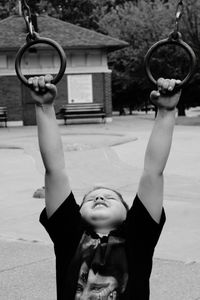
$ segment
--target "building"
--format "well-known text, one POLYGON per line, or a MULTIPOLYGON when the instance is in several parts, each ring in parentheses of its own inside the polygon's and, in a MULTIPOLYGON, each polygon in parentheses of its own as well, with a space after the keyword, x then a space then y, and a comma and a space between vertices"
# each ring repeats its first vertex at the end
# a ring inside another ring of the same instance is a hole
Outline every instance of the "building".
MULTIPOLYGON (((67 58, 67 67, 64 75, 62 79, 58 84, 58 96, 55 105, 56 111, 63 105, 71 102, 75 103, 84 102, 104 103, 107 121, 111 121, 112 115, 111 82, 111 70, 108 69, 107 56, 108 52, 116 50, 128 46, 126 42, 59 20, 46 15, 42 15, 37 18, 37 23, 38 31, 40 36, 50 38, 58 42, 64 48, 67 58)), ((8 110, 8 121, 12 124, 34 125, 36 123, 35 116, 34 103, 30 95, 29 89, 21 84, 15 73, 15 57, 18 50, 26 41, 27 30, 23 17, 16 15, 0 21, 0 106, 6 106, 8 110)), ((23 75, 29 75, 56 74, 59 67, 59 58, 54 49, 43 44, 38 47, 31 48, 23 57, 22 64, 23 75)))

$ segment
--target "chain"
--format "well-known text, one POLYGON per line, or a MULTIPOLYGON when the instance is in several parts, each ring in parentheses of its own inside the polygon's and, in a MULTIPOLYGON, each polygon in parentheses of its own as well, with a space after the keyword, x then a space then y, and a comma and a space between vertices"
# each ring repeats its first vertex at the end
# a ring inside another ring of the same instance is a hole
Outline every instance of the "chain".
POLYGON ((22 7, 22 11, 24 19, 26 23, 29 33, 30 38, 34 38, 34 30, 32 22, 31 13, 30 7, 29 6, 26 1, 27 0, 21 0, 22 7))
POLYGON ((180 0, 177 6, 176 12, 176 16, 175 25, 174 33, 178 33, 179 31, 179 23, 183 13, 184 4, 183 6, 183 0, 180 0))

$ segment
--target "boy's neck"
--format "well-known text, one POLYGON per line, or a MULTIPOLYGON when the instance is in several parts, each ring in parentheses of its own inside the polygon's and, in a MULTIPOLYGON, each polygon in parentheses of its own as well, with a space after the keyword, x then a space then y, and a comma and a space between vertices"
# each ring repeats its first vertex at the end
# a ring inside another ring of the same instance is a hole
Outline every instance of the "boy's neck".
POLYGON ((108 233, 104 233, 96 232, 96 233, 99 237, 108 236, 110 234, 108 233))
POLYGON ((115 230, 115 228, 109 228, 111 229, 107 228, 96 228, 94 231, 100 236, 108 236, 111 231, 115 230))

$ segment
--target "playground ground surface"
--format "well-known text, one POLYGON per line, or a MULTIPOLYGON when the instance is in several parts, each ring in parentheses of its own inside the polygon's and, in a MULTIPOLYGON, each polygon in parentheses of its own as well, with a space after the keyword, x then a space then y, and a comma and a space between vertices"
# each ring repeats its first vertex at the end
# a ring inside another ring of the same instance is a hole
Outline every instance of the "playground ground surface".
MULTIPOLYGON (((0 201, 0 300, 56 300, 55 263, 52 243, 46 233, 38 221, 39 215, 44 206, 44 199, 33 198, 34 191, 43 186, 44 171, 40 157, 37 141, 37 127, 16 127, 0 128, 0 164, 1 168, 0 184, 1 188, 0 201)), ((151 279, 151 300, 200 300, 200 178, 200 113, 198 109, 188 111, 188 117, 179 117, 175 128, 173 143, 170 156, 165 172, 165 206, 167 221, 155 252, 154 264, 151 279)), ((93 186, 101 184, 119 189, 130 206, 136 191, 143 166, 144 152, 154 121, 154 115, 150 113, 146 115, 142 113, 134 112, 132 116, 114 116, 113 122, 105 125, 100 123, 60 125, 62 137, 72 188, 79 203, 83 194, 93 186)))

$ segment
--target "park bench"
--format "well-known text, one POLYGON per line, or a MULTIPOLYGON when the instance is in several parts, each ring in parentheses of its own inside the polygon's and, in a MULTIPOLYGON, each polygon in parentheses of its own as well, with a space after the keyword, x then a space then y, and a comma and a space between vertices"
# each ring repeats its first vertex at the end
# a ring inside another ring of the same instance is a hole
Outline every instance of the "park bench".
POLYGON ((5 127, 7 127, 7 108, 5 107, 0 107, 0 122, 4 122, 5 123, 5 127))
POLYGON ((102 118, 102 122, 105 122, 105 115, 104 106, 103 104, 95 103, 78 103, 74 104, 75 103, 71 104, 63 105, 60 110, 59 113, 64 120, 66 126, 67 122, 67 120, 71 119, 88 118, 102 118))

